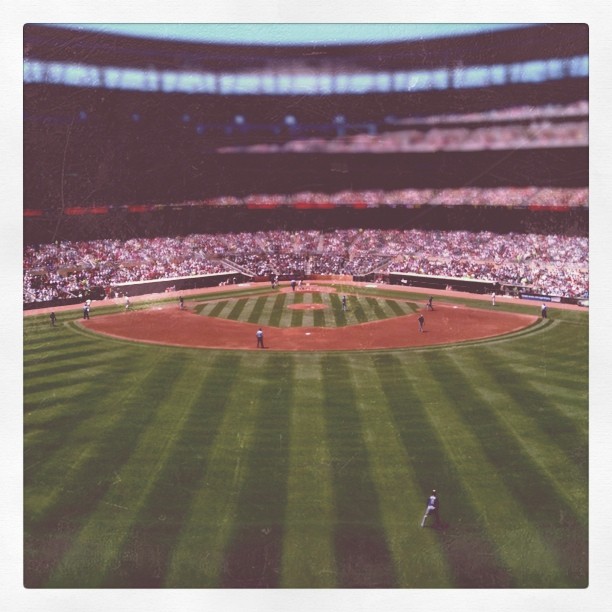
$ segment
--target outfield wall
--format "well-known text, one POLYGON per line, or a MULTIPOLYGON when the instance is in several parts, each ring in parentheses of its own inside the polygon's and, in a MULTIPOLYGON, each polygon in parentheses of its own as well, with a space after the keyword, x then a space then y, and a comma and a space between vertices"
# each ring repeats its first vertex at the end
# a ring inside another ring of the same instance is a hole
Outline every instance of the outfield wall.
MULTIPOLYGON (((406 289, 427 289, 434 292, 445 291, 483 295, 495 292, 500 298, 504 296, 523 299, 582 306, 588 304, 588 298, 569 298, 533 293, 526 287, 477 280, 415 274, 393 273, 387 274, 373 273, 366 275, 357 276, 341 275, 302 275, 302 280, 329 283, 337 282, 356 283, 375 283, 381 285, 392 285, 406 289)), ((225 284, 230 285, 249 283, 270 283, 267 277, 253 277, 240 273, 224 273, 218 274, 171 278, 151 281, 142 281, 113 285, 114 295, 108 296, 102 287, 93 287, 90 292, 85 291, 81 296, 67 299, 23 304, 24 311, 31 311, 82 304, 86 299, 103 300, 107 297, 121 297, 127 295, 134 297, 164 293, 175 294, 179 292, 191 292, 198 289, 218 287, 225 284)), ((293 275, 281 275, 278 280, 286 282, 292 279, 293 275)))

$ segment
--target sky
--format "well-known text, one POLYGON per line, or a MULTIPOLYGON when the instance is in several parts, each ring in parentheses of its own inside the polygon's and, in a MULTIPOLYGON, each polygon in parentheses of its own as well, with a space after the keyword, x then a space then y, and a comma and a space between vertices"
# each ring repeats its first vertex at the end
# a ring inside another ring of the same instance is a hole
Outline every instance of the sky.
POLYGON ((525 24, 474 24, 432 23, 428 24, 400 23, 382 23, 378 24, 366 23, 353 24, 341 23, 248 23, 165 23, 145 24, 141 23, 71 24, 50 24, 51 25, 108 32, 118 34, 202 42, 202 41, 251 44, 339 44, 402 40, 456 35, 519 26, 525 24))

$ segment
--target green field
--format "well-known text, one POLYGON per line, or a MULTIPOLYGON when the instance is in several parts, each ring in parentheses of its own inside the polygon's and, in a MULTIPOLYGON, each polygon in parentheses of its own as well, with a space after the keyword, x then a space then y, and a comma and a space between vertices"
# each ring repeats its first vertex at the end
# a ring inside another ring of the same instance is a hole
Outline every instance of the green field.
POLYGON ((356 293, 354 287, 345 293, 305 292, 299 291, 286 293, 276 292, 258 296, 245 296, 237 298, 231 294, 196 304, 193 309, 200 314, 211 317, 216 317, 243 322, 253 323, 264 326, 287 327, 307 326, 314 327, 340 327, 375 321, 410 314, 416 311, 417 307, 413 302, 403 299, 401 294, 394 293, 392 298, 385 298, 383 292, 378 291, 374 297, 371 292, 362 290, 356 293), (325 308, 316 310, 300 309, 290 309, 294 305, 302 305, 306 307, 320 304, 325 308), (347 308, 343 312, 341 298, 346 295, 347 308))
MULTIPOLYGON (((445 347, 386 351, 315 353, 204 350, 144 345, 95 336, 73 325, 80 311, 62 312, 54 329, 45 315, 24 318, 24 584, 31 588, 211 587, 372 588, 580 588, 588 585, 588 314, 551 307, 549 323, 506 338, 445 347), (438 489, 443 529, 419 528, 430 488, 438 489)), ((284 320, 284 306, 256 291, 236 291, 191 301, 204 314, 293 325, 304 321, 284 320)), ((389 300, 410 309, 409 294, 371 290, 354 297, 373 318, 390 311, 389 300)), ((496 309, 534 312, 534 305, 497 305, 496 309)), ((323 325, 351 324, 331 317, 323 325)), ((473 302, 476 307, 490 308, 487 302, 473 302)))

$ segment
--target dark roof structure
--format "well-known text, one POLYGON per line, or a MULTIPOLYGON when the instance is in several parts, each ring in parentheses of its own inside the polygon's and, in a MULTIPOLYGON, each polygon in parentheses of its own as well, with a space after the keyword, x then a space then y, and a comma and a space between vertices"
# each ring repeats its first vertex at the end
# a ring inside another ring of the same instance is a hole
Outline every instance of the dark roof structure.
POLYGON ((458 66, 503 64, 555 58, 566 58, 588 54, 588 24, 559 23, 531 25, 490 32, 433 39, 361 44, 271 45, 202 43, 134 37, 95 32, 83 29, 31 24, 24 25, 24 58, 57 62, 70 62, 99 66, 112 66, 164 70, 190 70, 212 72, 238 72, 250 70, 272 70, 290 66, 359 71, 416 70, 458 66))

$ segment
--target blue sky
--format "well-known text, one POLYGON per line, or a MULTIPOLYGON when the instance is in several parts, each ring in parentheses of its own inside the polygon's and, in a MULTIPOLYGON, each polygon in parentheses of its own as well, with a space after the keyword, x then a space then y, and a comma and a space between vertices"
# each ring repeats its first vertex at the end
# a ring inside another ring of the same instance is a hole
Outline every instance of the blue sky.
POLYGON ((181 40, 242 43, 285 44, 340 44, 414 39, 456 35, 517 26, 522 24, 443 24, 383 23, 379 24, 365 23, 353 24, 323 23, 256 23, 252 24, 232 23, 142 24, 144 23, 90 24, 55 24, 64 26, 139 36, 181 40))

